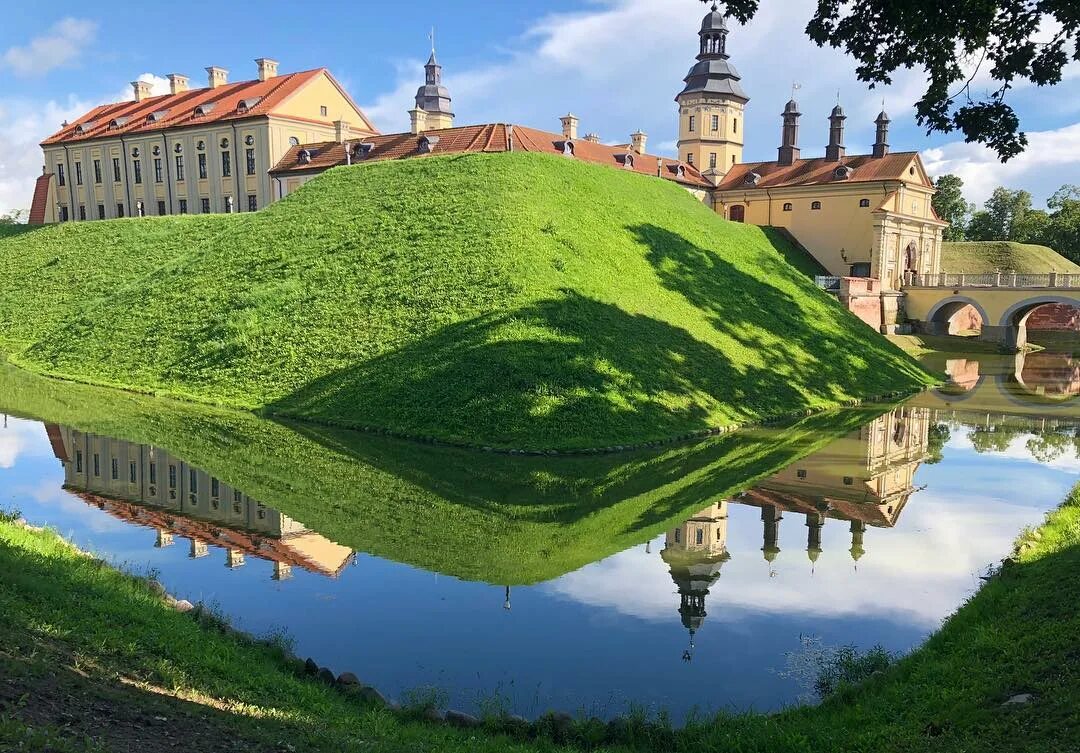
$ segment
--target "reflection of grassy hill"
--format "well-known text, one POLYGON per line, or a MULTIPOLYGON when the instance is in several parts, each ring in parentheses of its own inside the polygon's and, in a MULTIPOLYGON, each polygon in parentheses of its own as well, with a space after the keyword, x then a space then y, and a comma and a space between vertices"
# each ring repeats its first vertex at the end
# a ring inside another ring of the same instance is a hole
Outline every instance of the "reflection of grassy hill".
POLYGON ((337 430, 290 427, 244 413, 212 409, 43 379, 10 367, 0 367, 0 409, 101 434, 162 447, 339 543, 361 551, 467 579, 515 585, 550 579, 646 540, 708 504, 774 472, 865 422, 874 414, 863 410, 816 415, 782 431, 757 429, 655 452, 568 458, 518 457, 417 445, 337 430))
POLYGON ((1080 273, 1080 266, 1046 246, 1005 241, 987 241, 983 242, 959 242, 942 244, 942 271, 956 273, 992 273, 998 271, 1024 273, 1047 273, 1051 271, 1066 273, 1080 273))
POLYGON ((30 368, 63 376, 326 421, 508 447, 578 447, 636 443, 920 385, 929 377, 918 366, 815 288, 793 248, 774 232, 724 221, 672 183, 556 157, 504 153, 383 163, 332 170, 281 203, 254 214, 73 223, 0 238, 0 343, 30 368))

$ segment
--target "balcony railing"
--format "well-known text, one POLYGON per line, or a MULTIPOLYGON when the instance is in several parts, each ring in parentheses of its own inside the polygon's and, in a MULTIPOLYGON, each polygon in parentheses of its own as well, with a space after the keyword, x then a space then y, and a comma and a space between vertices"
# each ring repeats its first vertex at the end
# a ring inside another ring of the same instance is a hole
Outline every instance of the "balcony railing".
POLYGON ((906 284, 912 287, 985 288, 1033 288, 1080 289, 1080 274, 1072 274, 1051 272, 1042 274, 1025 274, 1008 272, 974 274, 960 273, 945 273, 929 274, 907 273, 906 284))

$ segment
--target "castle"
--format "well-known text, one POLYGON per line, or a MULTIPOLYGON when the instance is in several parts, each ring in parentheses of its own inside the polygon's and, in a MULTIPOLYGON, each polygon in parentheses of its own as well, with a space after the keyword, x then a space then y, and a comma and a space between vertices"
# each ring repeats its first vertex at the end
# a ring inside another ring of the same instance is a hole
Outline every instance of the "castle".
POLYGON ((133 216, 255 211, 284 197, 328 168, 356 163, 460 153, 527 151, 561 155, 677 183, 728 220, 778 228, 813 258, 824 281, 847 307, 873 326, 890 333, 902 319, 900 285, 909 275, 938 273, 944 223, 930 205, 935 191, 917 152, 891 152, 889 142, 889 118, 883 111, 875 120, 876 138, 871 154, 848 155, 844 144, 846 116, 839 104, 831 111, 824 157, 802 158, 799 142, 801 107, 791 99, 781 115, 781 143, 774 161, 743 162, 748 96, 728 53, 728 27, 714 4, 699 28, 699 52, 678 95, 678 158, 671 159, 646 153, 647 136, 638 130, 625 144, 605 145, 596 134, 579 135, 579 119, 571 113, 561 118, 560 133, 505 123, 455 126, 451 98, 434 51, 425 66, 425 78, 416 95, 408 132, 382 135, 326 69, 279 75, 275 60, 257 59, 258 78, 230 85, 226 69, 210 66, 206 88, 190 89, 187 76, 170 74, 170 94, 152 97, 147 82, 133 82, 134 100, 95 108, 43 141, 44 169, 35 187, 30 223, 85 221, 133 216))

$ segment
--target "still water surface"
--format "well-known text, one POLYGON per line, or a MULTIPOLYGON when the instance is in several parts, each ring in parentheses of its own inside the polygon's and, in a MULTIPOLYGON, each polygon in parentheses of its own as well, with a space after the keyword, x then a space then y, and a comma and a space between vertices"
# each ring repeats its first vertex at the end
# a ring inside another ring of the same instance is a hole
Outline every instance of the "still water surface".
POLYGON ((979 576, 1007 554, 1017 532, 1057 505, 1080 475, 1077 443, 1080 361, 1039 353, 1025 358, 959 358, 933 365, 951 374, 951 384, 883 412, 851 412, 838 423, 752 431, 711 445, 595 461, 476 457, 337 433, 325 437, 299 427, 259 427, 258 440, 245 440, 246 426, 215 426, 212 418, 160 420, 161 436, 150 441, 144 428, 119 436, 32 412, 0 394, 0 408, 11 412, 0 431, 0 508, 19 510, 33 524, 53 526, 81 546, 135 572, 155 574, 176 597, 213 604, 239 627, 257 634, 286 633, 300 656, 358 676, 393 697, 423 687, 438 687, 452 707, 477 710, 494 696, 516 713, 535 716, 552 707, 610 717, 633 705, 684 717, 693 709, 773 709, 803 700, 807 688, 785 669, 809 636, 826 645, 884 646, 897 652, 913 649, 979 586, 979 576), (184 450, 212 433, 214 450, 184 450))

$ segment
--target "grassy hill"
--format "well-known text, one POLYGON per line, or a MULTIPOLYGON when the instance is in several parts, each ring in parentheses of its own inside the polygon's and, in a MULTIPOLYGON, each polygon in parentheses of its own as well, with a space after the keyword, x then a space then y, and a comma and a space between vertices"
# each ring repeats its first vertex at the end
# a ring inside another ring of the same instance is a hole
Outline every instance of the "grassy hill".
POLYGON ((981 242, 942 243, 942 272, 962 272, 976 274, 1000 271, 1013 271, 1019 273, 1046 273, 1052 271, 1067 273, 1080 273, 1080 266, 1046 246, 1005 241, 987 241, 981 242))
POLYGON ((931 378, 918 365, 814 287, 802 256, 771 230, 725 222, 670 182, 544 155, 504 154, 435 158, 334 169, 282 202, 256 214, 154 218, 68 224, 0 235, 0 347, 30 369, 67 378, 353 426, 502 447, 573 448, 644 442, 921 385, 931 378))

